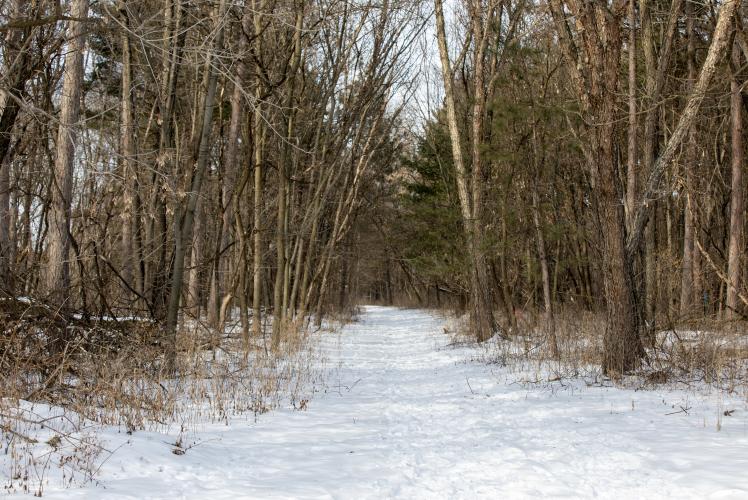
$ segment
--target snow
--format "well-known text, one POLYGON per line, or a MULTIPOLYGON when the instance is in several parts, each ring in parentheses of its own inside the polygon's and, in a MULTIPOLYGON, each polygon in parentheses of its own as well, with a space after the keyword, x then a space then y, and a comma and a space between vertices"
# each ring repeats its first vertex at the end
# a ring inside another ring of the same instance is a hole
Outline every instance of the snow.
POLYGON ((116 428, 106 428, 96 436, 114 453, 100 466, 98 481, 82 488, 64 489, 52 482, 44 489, 45 498, 155 499, 159 498, 264 499, 306 498, 323 499, 396 498, 748 498, 748 407, 744 399, 716 392, 669 390, 636 391, 574 379, 532 384, 538 374, 482 362, 483 351, 470 345, 447 346, 451 340, 444 332, 445 319, 429 312, 367 306, 358 322, 344 327, 339 334, 324 333, 320 339, 328 370, 326 386, 299 410, 289 406, 258 418, 233 419, 228 423, 206 423, 185 442, 186 454, 172 453, 177 433, 139 432, 129 435, 116 428))
POLYGON ((682 330, 671 329, 657 332, 657 340, 658 344, 664 347, 679 346, 683 346, 707 343, 715 347, 738 349, 748 347, 748 333, 738 333, 728 336, 721 332, 717 332, 700 330, 690 330, 686 329, 682 330))

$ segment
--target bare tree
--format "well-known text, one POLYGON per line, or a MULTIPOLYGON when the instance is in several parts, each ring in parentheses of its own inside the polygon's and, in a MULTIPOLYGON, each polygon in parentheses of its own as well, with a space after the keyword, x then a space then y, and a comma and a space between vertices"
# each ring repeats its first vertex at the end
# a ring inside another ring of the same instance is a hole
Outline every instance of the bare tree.
POLYGON ((476 46, 474 56, 474 91, 475 89, 472 128, 472 192, 469 187, 468 172, 463 156, 462 149, 463 137, 458 125, 453 84, 453 73, 449 57, 442 0, 434 0, 436 19, 437 36, 445 94, 445 101, 459 196, 466 241, 470 263, 471 326, 477 338, 482 341, 491 337, 495 328, 492 308, 493 308, 487 276, 485 257, 482 253, 480 233, 480 222, 483 184, 482 180, 480 143, 482 135, 483 114, 485 103, 485 86, 483 70, 484 54, 488 41, 488 27, 483 27, 480 13, 483 8, 480 1, 471 2, 472 35, 476 46))
POLYGON ((741 285, 741 267, 744 254, 745 194, 743 175, 744 166, 742 110, 743 106, 742 85, 738 77, 741 66, 741 52, 736 40, 732 45, 731 55, 730 104, 731 167, 730 226, 729 231, 728 269, 727 276, 729 282, 727 286, 726 312, 729 319, 737 318, 739 299, 738 295, 741 285))
POLYGON ((78 20, 68 21, 67 36, 68 43, 65 58, 64 78, 60 106, 60 124, 58 130, 56 157, 50 185, 50 205, 48 219, 49 227, 47 257, 47 268, 45 274, 45 288, 52 302, 64 307, 71 305, 67 303, 67 294, 70 284, 69 260, 71 213, 74 167, 78 121, 80 112, 85 36, 83 19, 88 16, 88 0, 72 0, 71 5, 71 17, 78 20))
MULTIPOLYGON (((176 331, 185 267, 185 260, 187 247, 193 236, 193 227, 197 205, 206 171, 211 147, 210 140, 218 77, 214 61, 208 56, 205 70, 207 74, 208 83, 203 104, 203 111, 199 144, 190 183, 189 191, 186 197, 185 204, 178 217, 175 226, 174 268, 172 274, 166 321, 166 327, 171 343, 167 351, 168 364, 173 366, 176 353, 176 331)), ((226 7, 226 0, 220 0, 215 17, 215 26, 216 34, 214 40, 213 53, 217 54, 223 46, 223 42, 226 7)))

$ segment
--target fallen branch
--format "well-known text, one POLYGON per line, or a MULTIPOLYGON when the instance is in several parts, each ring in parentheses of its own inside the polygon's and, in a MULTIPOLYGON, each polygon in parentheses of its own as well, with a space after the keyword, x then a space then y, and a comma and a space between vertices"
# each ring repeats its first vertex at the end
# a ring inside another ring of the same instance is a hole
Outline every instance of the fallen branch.
POLYGON ((685 408, 687 407, 680 406, 680 410, 674 412, 666 413, 665 415, 667 416, 677 414, 684 413, 689 416, 689 412, 688 411, 692 408, 690 407, 685 408))
POLYGON ((711 257, 704 249, 698 239, 699 238, 695 238, 694 240, 700 252, 704 257, 713 269, 720 279, 724 282, 726 286, 733 288, 736 292, 740 300, 748 307, 748 299, 742 292, 735 287, 731 280, 729 280, 714 262, 711 257))

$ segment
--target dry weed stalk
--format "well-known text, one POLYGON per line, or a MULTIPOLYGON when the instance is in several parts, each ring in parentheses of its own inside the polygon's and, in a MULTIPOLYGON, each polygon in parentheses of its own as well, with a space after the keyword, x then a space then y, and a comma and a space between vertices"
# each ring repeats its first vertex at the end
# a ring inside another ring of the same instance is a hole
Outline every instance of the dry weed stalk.
MULTIPOLYGON (((671 387, 695 388, 701 390, 717 389, 748 396, 748 325, 712 319, 675 325, 668 330, 659 332, 647 348, 647 358, 641 369, 634 373, 619 377, 615 382, 639 388, 649 388, 665 384, 671 387)), ((604 314, 568 307, 557 310, 555 321, 560 356, 555 359, 547 342, 548 336, 542 327, 541 316, 529 312, 522 315, 523 319, 508 341, 491 341, 483 344, 480 361, 501 364, 514 373, 522 374, 523 380, 546 381, 580 376, 597 383, 605 382, 600 369, 603 352, 602 337, 605 326, 604 314)), ((452 317, 446 320, 444 332, 450 335, 449 345, 473 344, 473 336, 465 319, 452 317)))
POLYGON ((254 418, 284 404, 305 409, 313 394, 324 381, 324 365, 314 339, 301 321, 289 322, 282 327, 284 341, 274 353, 266 349, 270 339, 252 338, 248 347, 237 329, 229 326, 216 347, 215 335, 197 322, 185 323, 178 342, 178 376, 166 377, 163 370, 164 350, 160 332, 154 323, 134 321, 127 322, 64 320, 44 310, 16 303, 2 306, 4 336, 0 337, 0 436, 6 458, 1 463, 6 491, 41 494, 53 468, 60 467, 66 486, 93 481, 99 464, 111 451, 96 440, 97 430, 104 426, 117 426, 128 433, 146 430, 169 433, 177 430, 186 439, 207 423, 224 422, 251 414, 254 418))

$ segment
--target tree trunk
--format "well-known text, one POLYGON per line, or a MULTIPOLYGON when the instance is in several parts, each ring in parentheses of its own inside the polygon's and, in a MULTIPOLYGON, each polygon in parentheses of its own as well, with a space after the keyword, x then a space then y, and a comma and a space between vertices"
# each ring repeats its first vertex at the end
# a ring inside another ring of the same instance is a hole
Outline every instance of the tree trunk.
MULTIPOLYGON (((262 221, 263 167, 262 163, 265 138, 265 132, 260 114, 261 109, 259 105, 255 110, 254 123, 255 150, 254 169, 254 210, 253 243, 253 316, 252 321, 253 333, 254 337, 260 337, 262 333, 261 327, 262 317, 261 305, 262 301, 262 262, 263 258, 262 239, 262 221)), ((257 93, 259 97, 259 87, 257 93)))
MULTIPOLYGON (((436 18, 437 38, 439 49, 444 87, 447 118, 450 135, 453 160, 456 172, 457 184, 470 268, 469 272, 471 305, 470 310, 470 321, 473 332, 479 341, 485 341, 493 335, 495 327, 487 279, 486 263, 479 244, 479 225, 475 216, 481 212, 475 205, 481 199, 475 200, 469 194, 467 172, 462 153, 461 136, 457 121, 455 98, 452 81, 452 73, 447 44, 442 0, 434 0, 436 18)), ((478 160, 478 164, 474 168, 474 181, 480 174, 480 157, 479 144, 481 127, 475 120, 482 120, 482 116, 475 116, 477 112, 482 114, 482 95, 477 95, 473 126, 473 160, 478 160)), ((482 88, 482 79, 476 82, 476 88, 482 88)), ((482 186, 473 186, 474 193, 482 188, 482 186)), ((479 53, 475 60, 483 61, 479 53)))
POLYGON ((559 349, 556 335, 551 293, 550 277, 545 240, 543 233, 543 229, 540 220, 540 214, 539 199, 537 191, 537 185, 533 191, 533 221, 536 231, 536 241, 538 256, 540 262, 543 292, 544 308, 544 321, 551 349, 551 355, 555 358, 559 358, 559 349))
POLYGON ((202 234, 205 230, 204 225, 205 214, 202 208, 202 204, 198 196, 198 202, 195 210, 193 235, 189 263, 187 282, 187 292, 185 298, 187 315, 199 320, 201 309, 201 293, 200 266, 203 259, 203 246, 202 234))
MULTIPOLYGON (((13 129, 20 111, 20 105, 15 99, 23 95, 26 83, 32 74, 33 67, 30 55, 30 50, 26 50, 25 44, 31 35, 31 29, 27 28, 23 33, 19 30, 9 30, 5 37, 6 50, 3 56, 3 72, 7 87, 0 90, 0 254, 0 287, 10 293, 14 293, 14 280, 13 259, 15 242, 10 230, 12 222, 10 173, 12 166, 11 141, 13 129)), ((23 0, 13 0, 10 9, 11 16, 21 16, 23 0)))
POLYGON ((10 175, 10 161, 4 159, 0 159, 0 289, 13 294, 12 277, 12 265, 11 261, 12 249, 12 245, 15 245, 11 238, 10 230, 11 224, 10 175))
POLYGON ((616 96, 619 72, 619 58, 621 47, 621 20, 609 11, 601 12, 604 8, 592 3, 572 4, 572 12, 576 19, 576 36, 569 25, 562 0, 550 0, 551 11, 570 69, 580 103, 588 116, 586 129, 589 145, 583 146, 592 182, 593 205, 602 244, 602 265, 607 317, 604 339, 603 371, 614 376, 628 371, 638 366, 643 350, 639 336, 639 320, 635 298, 633 265, 626 248, 626 219, 617 184, 619 180, 618 162, 615 154, 616 120, 616 96))
POLYGON ((215 329, 218 325, 222 279, 228 274, 228 259, 222 252, 229 246, 231 233, 234 226, 235 210, 234 198, 239 167, 238 157, 239 149, 239 140, 244 108, 244 86, 247 70, 246 57, 244 53, 248 47, 247 37, 251 29, 251 2, 246 2, 242 20, 242 31, 240 35, 239 50, 240 56, 235 74, 234 86, 230 100, 231 109, 226 151, 224 158, 224 170, 222 190, 222 213, 218 251, 214 258, 211 274, 210 290, 207 310, 208 316, 208 323, 215 329))
POLYGON ((628 121, 626 188, 626 213, 627 227, 630 228, 637 194, 637 166, 638 162, 637 141, 637 109, 636 100, 637 94, 636 87, 636 4, 635 0, 630 0, 628 8, 629 35, 628 46, 628 121))
MULTIPOLYGON (((217 83, 217 73, 213 65, 208 64, 206 70, 209 74, 207 89, 203 105, 203 114, 198 153, 189 191, 183 211, 179 216, 175 225, 175 235, 174 268, 172 274, 167 314, 166 331, 169 338, 167 348, 167 367, 171 370, 175 368, 176 354, 176 331, 179 307, 182 291, 187 245, 193 238, 193 227, 196 209, 204 176, 207 169, 211 146, 210 139, 217 83)), ((223 43, 223 26, 226 7, 226 0, 221 0, 216 15, 216 24, 217 32, 213 48, 215 54, 221 50, 223 43)))
POLYGON ((616 167, 613 146, 614 137, 613 100, 609 99, 610 107, 605 110, 596 126, 593 142, 596 152, 596 164, 591 167, 597 169, 597 201, 596 206, 603 242, 603 279, 605 291, 607 316, 606 328, 604 338, 604 351, 603 368, 605 372, 612 375, 625 373, 638 366, 643 350, 639 336, 639 324, 634 295, 633 266, 626 253, 625 217, 623 207, 618 200, 616 186, 616 167))
MULTIPOLYGON (((642 5, 643 48, 645 63, 647 110, 645 114, 644 126, 643 170, 647 175, 653 170, 657 143, 657 122, 660 115, 661 95, 668 66, 682 0, 676 0, 671 3, 665 36, 659 58, 655 60, 655 51, 654 32, 650 0, 643 0, 642 5)), ((645 324, 654 329, 656 307, 656 291, 658 287, 656 281, 656 248, 654 220, 645 229, 645 244, 643 256, 645 278, 643 283, 644 313, 645 324)), ((634 230, 636 208, 635 203, 630 208, 627 227, 630 235, 634 230)), ((653 199, 651 211, 656 211, 657 203, 653 199)), ((636 263, 635 258, 630 256, 631 261, 636 263)))
POLYGON ((158 108, 160 126, 158 133, 158 155, 155 168, 151 176, 151 185, 150 220, 146 230, 146 243, 153 258, 148 261, 146 268, 146 280, 150 294, 151 307, 156 320, 162 321, 166 316, 166 300, 169 265, 167 261, 168 225, 166 202, 166 188, 164 184, 164 177, 174 175, 175 150, 174 131, 174 113, 177 89, 177 83, 180 65, 179 61, 186 31, 182 29, 183 0, 164 0, 164 20, 162 55, 158 108))
MULTIPOLYGON (((70 307, 68 291, 70 284, 69 258, 73 172, 77 137, 76 130, 79 117, 83 74, 83 63, 85 40, 84 21, 68 21, 67 33, 68 45, 65 57, 63 84, 60 108, 60 121, 57 140, 57 151, 50 189, 50 203, 48 215, 49 230, 48 234, 47 265, 45 276, 45 288, 51 303, 62 308, 70 307)), ((75 19, 85 19, 88 15, 88 0, 72 0, 71 9, 71 17, 75 19)))
MULTIPOLYGON (((127 2, 119 1, 120 18, 124 28, 121 37, 122 48, 121 119, 120 135, 121 144, 123 187, 121 251, 122 261, 122 278, 129 287, 134 287, 135 265, 139 252, 134 251, 134 237, 137 224, 136 220, 139 215, 135 209, 135 198, 137 190, 136 172, 134 164, 135 158, 135 138, 134 111, 132 91, 132 60, 129 31, 130 27, 127 2)), ((129 291, 124 293, 126 298, 131 298, 129 291)), ((139 293, 143 292, 136 287, 139 293)))
POLYGON ((732 46, 732 59, 730 113, 731 156, 731 187, 729 241, 728 256, 728 284, 726 302, 726 317, 731 320, 738 317, 739 292, 741 285, 741 260, 744 255, 744 236, 745 210, 744 206, 743 155, 742 95, 741 84, 738 75, 741 65, 740 51, 736 42, 732 46))
POLYGON ((283 306, 284 296, 283 290, 287 264, 286 260, 287 228, 287 181, 289 170, 290 148, 294 127, 294 114, 293 110, 296 75, 300 63, 301 53, 301 35, 303 24, 303 12, 300 8, 296 14, 296 21, 294 33, 294 50, 291 60, 287 95, 285 105, 288 115, 285 139, 281 148, 280 162, 278 169, 278 205, 276 231, 276 273, 274 287, 273 306, 274 316, 271 345, 273 349, 277 349, 280 344, 280 338, 286 311, 283 306))
MULTIPOLYGON (((694 288, 696 281, 696 270, 698 254, 694 247, 694 241, 696 237, 695 218, 695 206, 694 201, 696 180, 694 171, 696 159, 695 131, 693 125, 688 132, 689 139, 686 148, 685 174, 686 178, 686 196, 684 220, 684 228, 683 251, 681 269, 681 283, 679 313, 681 317, 686 316, 694 305, 698 306, 700 299, 694 288)), ((696 80, 695 57, 695 43, 693 5, 693 0, 686 0, 685 6, 687 41, 687 86, 690 93, 696 80)))
POLYGON ((731 23, 740 0, 726 0, 721 6, 711 43, 697 80, 673 132, 649 173, 644 191, 637 202, 636 213, 627 242, 627 251, 633 255, 639 246, 653 203, 656 199, 665 170, 672 160, 696 117, 726 46, 731 23))

